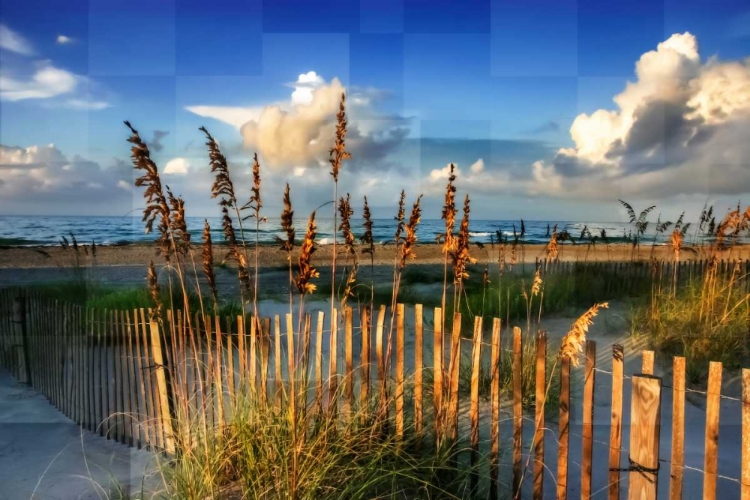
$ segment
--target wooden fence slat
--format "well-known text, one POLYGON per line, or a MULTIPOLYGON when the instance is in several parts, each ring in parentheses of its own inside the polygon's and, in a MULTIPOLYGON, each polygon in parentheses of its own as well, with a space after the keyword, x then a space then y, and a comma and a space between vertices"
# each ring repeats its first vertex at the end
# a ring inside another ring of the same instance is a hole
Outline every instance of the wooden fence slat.
POLYGON ((398 303, 396 313, 397 328, 396 337, 396 362, 395 366, 396 376, 395 405, 395 418, 396 436, 402 439, 404 431, 404 335, 405 308, 403 303, 398 303))
POLYGON ((149 355, 148 342, 148 329, 146 326, 146 314, 144 309, 136 310, 135 318, 139 328, 139 339, 142 358, 140 370, 145 384, 146 391, 144 395, 146 411, 146 419, 142 424, 148 427, 149 447, 159 446, 159 432, 154 426, 156 419, 156 410, 154 407, 154 400, 153 391, 151 387, 151 360, 149 355))
POLYGON ((354 398, 354 382, 353 359, 353 342, 352 335, 353 323, 353 313, 351 305, 344 308, 345 321, 344 342, 345 374, 344 382, 345 384, 345 396, 344 415, 347 420, 350 418, 352 410, 354 398))
POLYGON ((596 342, 591 340, 586 340, 586 361, 584 377, 583 409, 582 414, 582 433, 581 486, 581 499, 589 499, 592 494, 593 445, 593 423, 596 353, 596 342))
MULTIPOLYGON (((266 403, 268 395, 269 352, 270 348, 270 317, 265 317, 260 323, 261 326, 259 339, 260 341, 259 359, 260 377, 260 390, 261 402, 266 403)), ((304 394, 304 387, 301 392, 304 394)))
POLYGON ((631 422, 630 431, 630 459, 634 465, 630 467, 629 480, 629 493, 628 498, 632 500, 655 499, 658 489, 658 470, 661 406, 661 379, 647 374, 633 376, 632 383, 631 422))
POLYGON ((443 378, 442 380, 443 369, 442 365, 443 361, 442 309, 438 307, 434 308, 433 325, 433 396, 434 414, 435 440, 438 445, 441 441, 442 437, 442 422, 443 404, 442 400, 443 388, 443 378))
POLYGON ((298 401, 296 389, 296 371, 295 362, 296 355, 294 337, 292 312, 285 315, 286 321, 287 351, 287 371, 289 392, 288 399, 292 421, 296 424, 297 418, 297 408, 296 406, 298 401))
POLYGON ((230 418, 233 416, 233 408, 235 400, 235 375, 234 352, 234 345, 232 333, 231 321, 231 317, 226 317, 225 320, 226 354, 225 375, 229 405, 229 410, 232 414, 230 418))
POLYGON ((558 500, 567 500, 568 469, 570 406, 570 359, 566 356, 561 359, 560 389, 559 402, 559 415, 558 424, 559 428, 558 443, 557 472, 557 496, 558 500))
POLYGON ((423 428, 423 393, 422 395, 423 374, 423 308, 421 304, 414 305, 415 325, 414 349, 415 355, 414 382, 414 428, 417 440, 420 441, 423 428))
POLYGON ((274 315, 274 358, 275 380, 275 396, 276 406, 280 409, 283 403, 283 388, 282 367, 281 334, 280 319, 279 315, 274 315))
POLYGON ((642 353, 642 373, 652 375, 654 372, 654 351, 648 350, 644 350, 642 353))
POLYGON ((133 445, 140 449, 144 446, 143 430, 141 425, 142 407, 139 395, 143 393, 142 385, 139 376, 139 357, 134 349, 134 327, 131 318, 130 311, 123 311, 127 330, 128 352, 129 360, 128 358, 130 385, 132 390, 131 395, 131 414, 129 418, 131 426, 131 433, 133 441, 133 445))
POLYGON ((512 373, 513 399, 513 456, 512 454, 513 465, 512 495, 515 499, 520 493, 521 483, 523 473, 522 466, 522 420, 523 416, 522 405, 522 345, 521 330, 518 326, 513 328, 513 350, 512 373))
POLYGON ((471 379, 469 416, 471 428, 470 429, 471 463, 471 476, 470 491, 474 494, 477 490, 479 479, 478 463, 479 453, 479 381, 481 357, 482 329, 482 317, 478 315, 475 318, 473 338, 471 365, 471 379))
POLYGON ((139 406, 140 410, 139 415, 139 422, 143 439, 143 446, 151 447, 153 444, 153 439, 150 425, 151 421, 151 415, 150 404, 148 396, 150 392, 150 382, 144 371, 144 356, 142 350, 142 340, 141 333, 142 324, 139 320, 138 310, 133 311, 134 340, 136 347, 136 369, 138 376, 140 396, 139 406))
MULTIPOLYGON (((741 468, 741 500, 750 500, 750 369, 742 369, 742 445, 741 468)), ((750 261, 746 261, 746 273, 748 270, 748 264, 750 261)), ((746 275, 746 282, 748 278, 746 275)))
POLYGON ((316 334, 315 359, 316 396, 316 400, 317 412, 320 417, 323 413, 323 403, 324 393, 323 388, 324 384, 323 371, 323 357, 322 353, 323 341, 324 319, 324 313, 319 310, 316 334))
POLYGON ((216 396, 215 405, 215 412, 217 425, 221 428, 225 425, 224 410, 223 385, 222 372, 223 343, 220 320, 220 316, 214 315, 214 328, 215 340, 214 345, 215 349, 214 372, 214 384, 216 396))
POLYGON ((490 485, 489 496, 490 500, 497 500, 499 489, 499 428, 500 406, 500 378, 501 348, 500 342, 501 328, 501 320, 498 318, 494 318, 493 323, 491 343, 491 387, 490 404, 491 408, 490 451, 490 485))
POLYGON ((126 318, 126 311, 119 311, 120 325, 120 333, 119 340, 122 346, 121 351, 121 364, 123 380, 123 433, 124 443, 131 447, 135 446, 134 445, 132 421, 134 409, 132 405, 132 398, 135 388, 132 384, 131 359, 131 353, 128 346, 128 326, 126 318))
POLYGON ((108 439, 117 440, 117 415, 115 383, 116 381, 114 373, 114 346, 113 342, 114 316, 114 311, 109 310, 106 317, 105 344, 106 357, 105 372, 105 379, 107 383, 107 413, 106 417, 107 421, 107 431, 108 439))
POLYGON ((361 316, 361 352, 360 356, 361 362, 360 410, 363 419, 366 419, 368 414, 370 379, 370 358, 371 354, 370 341, 370 331, 371 327, 370 310, 369 306, 365 305, 362 309, 361 316))
POLYGON ((172 419, 170 414, 168 398, 168 388, 166 378, 166 372, 162 350, 161 339, 158 322, 154 320, 150 320, 150 336, 156 386, 159 400, 158 405, 160 409, 160 422, 157 423, 161 430, 163 447, 168 453, 174 454, 175 450, 174 441, 174 433, 172 425, 172 419))
POLYGON ((328 403, 329 418, 335 417, 338 398, 337 396, 338 386, 338 362, 337 356, 338 342, 338 310, 333 306, 331 313, 331 330, 329 342, 329 405, 328 403))
MULTIPOLYGON (((379 398, 379 411, 383 412, 387 412, 386 403, 386 379, 383 339, 383 335, 386 311, 386 305, 381 305, 378 312, 376 327, 376 358, 378 374, 379 398)), ((379 415, 379 418, 383 418, 387 415, 379 415)))
POLYGON ((618 500, 620 496, 620 473, 622 426, 623 382, 623 373, 624 351, 623 346, 619 344, 614 344, 612 348, 612 387, 611 410, 610 433, 609 462, 609 489, 608 496, 609 500, 618 500))
POLYGON ((535 457, 533 475, 533 499, 543 499, 544 483, 544 441, 545 419, 546 387, 546 366, 547 344, 547 337, 545 331, 539 331, 536 340, 536 346, 535 417, 535 428, 533 448, 535 457))
POLYGON ((245 321, 245 315, 240 313, 237 317, 237 334, 238 356, 239 378, 240 386, 244 391, 247 378, 247 355, 245 345, 246 338, 245 321))
POLYGON ((705 451, 704 458, 704 479, 703 500, 712 500, 716 498, 716 488, 718 468, 718 449, 719 427, 720 402, 722 374, 722 362, 711 362, 709 365, 709 373, 706 403, 705 451))
MULTIPOLYGON (((161 418, 161 410, 157 383, 155 379, 155 365, 153 355, 153 350, 151 345, 150 322, 147 318, 146 309, 140 309, 141 331, 143 341, 144 365, 144 376, 147 381, 147 386, 150 412, 150 425, 152 441, 152 445, 157 448, 164 449, 163 430, 160 424, 161 418)), ((210 362, 207 367, 210 372, 210 362)), ((147 314, 151 315, 151 309, 147 314)))
POLYGON ((459 400, 458 395, 460 371, 461 351, 461 313, 454 312, 451 339, 451 351, 450 355, 449 374, 450 385, 448 409, 447 413, 448 431, 449 437, 452 443, 456 443, 458 430, 458 404, 459 400))
POLYGON ((680 500, 683 498, 684 454, 684 435, 685 393, 685 357, 673 357, 672 422, 671 461, 669 499, 673 500, 680 500))
POLYGON ((115 403, 116 433, 116 438, 118 442, 124 443, 125 439, 124 432, 124 423, 122 419, 124 412, 123 382, 125 378, 123 375, 122 362, 122 344, 120 340, 120 331, 121 325, 118 311, 112 311, 114 324, 112 334, 112 338, 114 365, 115 403))

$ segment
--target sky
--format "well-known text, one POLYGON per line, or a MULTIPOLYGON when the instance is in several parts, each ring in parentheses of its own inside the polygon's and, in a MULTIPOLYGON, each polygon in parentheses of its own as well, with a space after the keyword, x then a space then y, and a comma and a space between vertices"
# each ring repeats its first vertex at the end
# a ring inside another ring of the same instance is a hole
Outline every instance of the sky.
POLYGON ((741 1, 503 0, 450 2, 438 0, 211 0, 0 0, 0 215, 122 215, 139 212, 143 204, 129 156, 125 120, 129 120, 147 142, 166 184, 185 198, 188 216, 217 216, 219 207, 209 194, 212 181, 201 125, 209 129, 228 158, 240 198, 250 196, 252 154, 258 153, 263 179, 264 208, 270 218, 280 210, 284 182, 289 182, 296 211, 304 214, 333 198, 328 159, 341 92, 347 93, 348 148, 353 158, 342 167, 339 193, 350 192, 357 212, 366 194, 376 217, 393 217, 401 188, 410 200, 424 193, 424 218, 438 218, 450 162, 457 164, 459 194, 470 193, 473 217, 484 219, 622 221, 626 215, 616 199, 624 198, 637 208, 656 203, 667 218, 686 210, 694 218, 707 201, 720 212, 750 195, 750 6, 741 1))

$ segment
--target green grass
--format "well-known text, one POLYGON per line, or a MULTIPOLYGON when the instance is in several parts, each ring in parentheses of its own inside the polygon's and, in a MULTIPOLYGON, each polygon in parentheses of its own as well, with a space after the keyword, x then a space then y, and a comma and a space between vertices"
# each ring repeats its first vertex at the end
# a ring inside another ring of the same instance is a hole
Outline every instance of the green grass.
MULTIPOLYGON (((470 493, 468 489, 469 468, 452 466, 451 458, 464 451, 454 446, 437 450, 425 442, 421 447, 409 438, 399 442, 391 433, 383 434, 374 422, 360 423, 361 414, 356 412, 348 419, 341 417, 335 421, 309 418, 305 441, 295 437, 290 413, 237 394, 234 406, 236 412, 231 422, 219 431, 209 431, 208 439, 193 446, 181 446, 186 452, 176 460, 161 461, 165 490, 164 498, 195 500, 210 498, 238 499, 242 498, 265 499, 288 498, 306 499, 447 498, 466 498, 470 493)), ((300 418, 296 425, 304 425, 300 418)), ((414 435, 407 429, 406 436, 414 435)))
MULTIPOLYGON (((562 314, 573 315, 582 308, 588 308, 594 303, 611 300, 647 296, 650 290, 651 278, 647 275, 625 279, 612 270, 581 263, 574 266, 572 274, 566 275, 557 274, 547 276, 542 274, 543 283, 542 294, 531 299, 531 317, 532 321, 539 316, 540 301, 542 305, 541 315, 562 314)), ((462 323, 471 331, 475 316, 480 315, 485 318, 485 322, 494 317, 500 317, 504 323, 527 319, 527 303, 522 294, 523 290, 529 291, 534 276, 530 271, 524 276, 520 276, 516 273, 506 274, 501 278, 496 275, 490 275, 490 283, 486 288, 481 284, 482 267, 476 265, 470 272, 471 277, 465 284, 465 292, 457 309, 462 313, 462 323)), ((453 315, 452 288, 448 292, 448 314, 453 315)))
POLYGON ((652 295, 636 301, 631 314, 632 334, 647 337, 649 344, 666 364, 671 364, 672 356, 684 356, 686 360, 686 377, 691 384, 705 386, 710 361, 721 361, 725 369, 736 371, 750 363, 750 295, 745 291, 743 282, 739 283, 718 279, 715 285, 705 285, 701 278, 679 288, 675 294, 669 289, 654 290, 652 295))

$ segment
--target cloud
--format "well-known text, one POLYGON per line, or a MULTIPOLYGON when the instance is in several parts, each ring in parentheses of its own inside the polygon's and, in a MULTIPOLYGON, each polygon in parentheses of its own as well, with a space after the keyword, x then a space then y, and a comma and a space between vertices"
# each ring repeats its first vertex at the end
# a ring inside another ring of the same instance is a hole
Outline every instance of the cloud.
POLYGON ((72 38, 62 34, 57 36, 56 41, 57 44, 63 45, 72 43, 75 40, 72 38))
POLYGON ((520 183, 528 193, 574 198, 609 198, 624 196, 660 198, 683 195, 734 194, 750 192, 750 60, 722 62, 715 58, 701 61, 697 40, 691 33, 673 35, 654 50, 644 53, 636 63, 636 80, 628 83, 623 91, 614 97, 616 110, 599 109, 590 114, 580 114, 569 128, 574 147, 560 149, 552 160, 534 162, 531 166, 532 181, 520 183))
POLYGON ((75 75, 65 70, 57 68, 47 61, 40 64, 32 76, 28 79, 20 79, 0 74, 0 99, 11 101, 19 101, 29 99, 45 99, 73 92, 76 88, 78 81, 75 75))
POLYGON ((82 110, 102 110, 111 107, 111 103, 104 101, 91 100, 83 99, 70 99, 65 102, 66 106, 73 109, 82 110))
POLYGON ((4 24, 0 24, 0 49, 7 50, 25 56, 30 56, 34 54, 34 50, 31 44, 24 37, 12 30, 4 24))
MULTIPOLYGON (((328 165, 327 160, 330 148, 334 141, 336 117, 341 96, 345 89, 339 80, 335 78, 328 82, 315 72, 311 71, 299 75, 296 81, 287 85, 294 89, 288 101, 275 102, 256 107, 188 106, 187 110, 199 115, 214 118, 237 127, 240 131, 245 149, 257 152, 264 166, 272 169, 289 172, 299 168, 320 168, 328 165)), ((408 136, 407 120, 401 117, 381 114, 375 108, 375 104, 386 95, 373 89, 351 89, 348 99, 347 115, 349 122, 346 146, 353 156, 350 169, 370 166, 390 153, 408 136)))
POLYGON ((239 129, 246 123, 251 120, 257 120, 263 112, 263 107, 243 107, 221 106, 195 105, 197 106, 187 106, 185 109, 199 116, 215 119, 233 126, 239 129))
POLYGON ((178 157, 171 160, 165 165, 164 170, 164 175, 186 175, 191 165, 187 159, 182 157, 178 157))
POLYGON ((161 152, 164 146, 160 141, 169 134, 169 131, 154 130, 153 134, 153 138, 148 143, 150 149, 156 152, 161 152))
POLYGON ((123 186, 132 184, 132 168, 127 168, 122 161, 105 168, 96 163, 79 156, 68 159, 54 144, 44 145, 35 145, 24 148, 0 145, 0 176, 4 180, 0 187, 0 212, 5 213, 74 213, 87 212, 86 207, 92 206, 107 207, 103 210, 112 213, 125 213, 132 205, 132 197, 123 186))

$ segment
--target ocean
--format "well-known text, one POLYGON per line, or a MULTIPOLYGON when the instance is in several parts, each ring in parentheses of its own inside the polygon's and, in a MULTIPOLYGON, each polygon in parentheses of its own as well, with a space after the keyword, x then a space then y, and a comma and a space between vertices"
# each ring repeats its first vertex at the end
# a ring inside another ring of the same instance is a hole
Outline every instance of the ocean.
MULTIPOLYGON (((70 239, 72 233, 80 243, 103 245, 121 245, 153 242, 154 234, 145 234, 143 222, 137 217, 71 216, 0 216, 0 246, 58 245, 62 236, 70 239)), ((557 224, 558 232, 568 231, 573 239, 578 241, 585 226, 593 236, 599 236, 604 229, 610 243, 625 242, 625 235, 634 229, 630 224, 613 222, 562 221, 524 221, 525 227, 524 244, 545 243, 549 240, 547 230, 557 224)), ((521 220, 470 220, 471 241, 488 243, 494 238, 496 242, 498 232, 512 242, 515 229, 520 236, 521 220)), ((433 243, 437 235, 444 231, 444 222, 439 219, 423 219, 418 227, 417 234, 420 243, 433 243)), ((393 240, 396 230, 396 221, 392 219, 374 219, 373 236, 377 244, 393 240)), ((257 236, 259 242, 265 244, 274 243, 276 235, 283 236, 278 218, 261 224, 257 236)), ((332 243, 333 231, 333 219, 317 219, 318 233, 316 241, 320 244, 332 243)), ((199 244, 203 229, 204 218, 188 217, 187 221, 192 241, 199 244)), ((212 228, 212 238, 215 243, 223 242, 220 218, 207 218, 212 228)), ((255 223, 250 220, 244 222, 245 240, 252 242, 256 240, 255 223)), ((295 222, 297 240, 304 236, 307 221, 299 217, 295 222)), ((356 237, 360 237, 364 231, 361 219, 352 219, 352 229, 356 237)), ((705 237, 693 233, 697 227, 693 223, 686 239, 686 243, 698 242, 705 237)), ((643 243, 651 243, 655 237, 654 224, 650 224, 643 243)), ((657 243, 664 243, 668 241, 670 233, 657 236, 657 243)))

